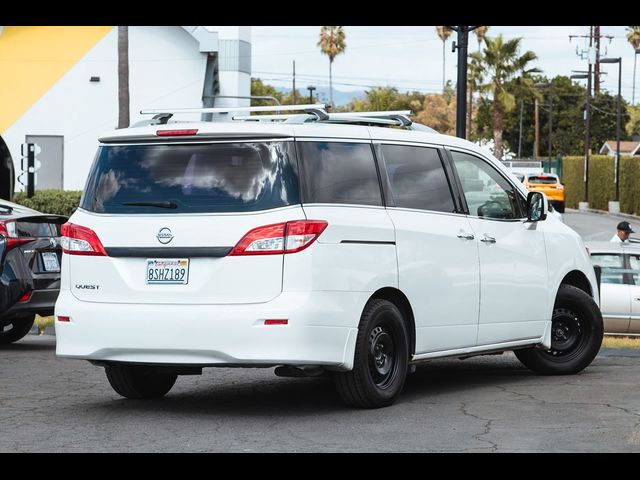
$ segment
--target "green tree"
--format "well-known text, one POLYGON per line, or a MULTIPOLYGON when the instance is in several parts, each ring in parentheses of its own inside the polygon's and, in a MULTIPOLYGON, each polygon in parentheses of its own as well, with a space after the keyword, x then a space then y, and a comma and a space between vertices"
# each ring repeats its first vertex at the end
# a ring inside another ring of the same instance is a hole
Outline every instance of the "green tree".
POLYGON ((628 106, 627 111, 629 116, 629 120, 626 124, 626 132, 629 136, 633 136, 640 135, 640 105, 635 106, 628 106))
POLYGON ((322 26, 319 40, 317 44, 323 54, 327 55, 329 59, 330 92, 330 102, 332 107, 334 105, 333 98, 332 75, 332 65, 335 57, 343 53, 346 48, 346 36, 342 26, 322 26))
POLYGON ((485 37, 485 47, 482 52, 480 65, 483 77, 487 82, 480 87, 481 91, 491 94, 491 102, 492 125, 494 144, 494 155, 498 158, 502 158, 503 148, 504 115, 513 110, 516 104, 514 95, 506 89, 506 83, 518 76, 522 78, 520 83, 528 89, 534 91, 531 75, 540 71, 536 68, 528 68, 530 63, 538 58, 535 53, 528 51, 521 55, 519 53, 521 38, 516 38, 505 41, 501 35, 493 39, 485 37))
POLYGON ((436 31, 438 36, 443 43, 442 60, 443 64, 442 77, 443 93, 446 85, 445 78, 446 54, 446 42, 452 33, 451 29, 445 26, 436 26, 436 31))
MULTIPOLYGON (((251 96, 270 96, 275 98, 279 103, 284 104, 282 93, 278 91, 272 85, 266 84, 259 78, 251 78, 251 96)), ((276 104, 274 101, 265 99, 263 100, 251 99, 251 106, 271 106, 276 104)))

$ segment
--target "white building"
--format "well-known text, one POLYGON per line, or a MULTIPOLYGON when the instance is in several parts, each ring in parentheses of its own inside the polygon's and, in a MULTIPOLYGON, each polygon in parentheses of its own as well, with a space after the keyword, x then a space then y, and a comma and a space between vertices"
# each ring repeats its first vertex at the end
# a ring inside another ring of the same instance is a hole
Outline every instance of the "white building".
MULTIPOLYGON (((118 119, 117 27, 0 27, 0 185, 0 196, 5 198, 10 175, 8 167, 13 162, 16 179, 21 172, 21 143, 35 142, 42 148, 38 158, 42 165, 38 173, 36 189, 53 188, 72 190, 82 189, 97 147, 97 137, 106 131, 116 128, 118 119)), ((250 95, 251 60, 251 27, 151 26, 129 27, 129 56, 130 120, 131 124, 143 119, 139 112, 142 108, 167 108, 213 106, 247 106, 250 100, 224 97, 246 97, 250 95)), ((23 186, 16 181, 15 191, 24 190, 23 186)))

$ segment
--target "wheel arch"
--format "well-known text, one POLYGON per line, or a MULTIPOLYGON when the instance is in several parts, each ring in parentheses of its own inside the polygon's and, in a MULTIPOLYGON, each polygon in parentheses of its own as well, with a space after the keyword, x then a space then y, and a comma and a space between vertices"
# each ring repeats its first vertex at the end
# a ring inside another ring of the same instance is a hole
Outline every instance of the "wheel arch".
POLYGON ((385 287, 378 290, 369 298, 367 302, 373 299, 380 299, 389 301, 399 308, 407 327, 407 331, 409 338, 409 353, 411 357, 415 354, 416 334, 414 314, 410 302, 404 293, 396 288, 390 287, 385 287))
POLYGON ((594 295, 591 284, 589 280, 586 275, 582 272, 577 270, 573 270, 565 275, 561 281, 558 287, 557 292, 562 284, 571 285, 582 290, 588 294, 592 297, 594 297, 594 295))

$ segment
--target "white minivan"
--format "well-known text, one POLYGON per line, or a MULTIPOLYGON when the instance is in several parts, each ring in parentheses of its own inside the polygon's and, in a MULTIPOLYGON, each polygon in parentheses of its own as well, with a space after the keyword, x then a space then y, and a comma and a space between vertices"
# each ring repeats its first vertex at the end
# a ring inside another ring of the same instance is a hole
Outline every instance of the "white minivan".
POLYGON ((527 367, 542 374, 574 374, 589 365, 599 351, 603 333, 595 272, 579 235, 550 215, 545 195, 527 192, 502 164, 466 140, 438 134, 409 120, 405 112, 387 112, 327 114, 322 105, 300 106, 301 115, 251 116, 225 122, 172 122, 170 113, 158 115, 144 125, 116 131, 102 138, 78 209, 63 227, 62 285, 55 309, 58 356, 88 360, 103 367, 115 392, 132 399, 166 395, 180 374, 200 374, 203 367, 275 367, 279 376, 333 375, 340 397, 353 406, 373 408, 390 405, 401 393, 410 365, 440 357, 461 357, 512 350, 527 367))

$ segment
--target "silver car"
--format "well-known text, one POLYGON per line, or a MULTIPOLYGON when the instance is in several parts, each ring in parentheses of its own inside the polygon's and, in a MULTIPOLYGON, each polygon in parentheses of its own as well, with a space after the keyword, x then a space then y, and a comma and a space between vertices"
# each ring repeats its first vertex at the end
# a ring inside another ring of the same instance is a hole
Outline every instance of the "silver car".
POLYGON ((640 243, 589 242, 585 244, 589 250, 593 264, 601 267, 601 310, 604 321, 605 334, 630 335, 640 335, 640 243))

